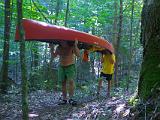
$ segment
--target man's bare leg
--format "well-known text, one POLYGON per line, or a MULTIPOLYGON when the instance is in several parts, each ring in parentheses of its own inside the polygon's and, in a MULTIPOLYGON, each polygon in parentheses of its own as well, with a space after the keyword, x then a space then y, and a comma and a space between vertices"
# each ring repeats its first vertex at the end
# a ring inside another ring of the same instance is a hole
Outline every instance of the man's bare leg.
POLYGON ((74 87, 75 89, 74 85, 74 81, 72 80, 70 80, 69 83, 69 96, 70 100, 69 98, 69 103, 74 106, 75 105, 77 105, 77 102, 73 99, 74 91, 74 87))
POLYGON ((110 97, 110 93, 111 85, 111 80, 108 80, 108 87, 107 96, 110 97))
POLYGON ((66 87, 67 83, 66 79, 62 81, 62 92, 63 100, 66 100, 67 98, 67 87, 66 89, 67 85, 66 87))
POLYGON ((61 100, 62 101, 57 104, 62 105, 67 104, 67 88, 66 90, 67 84, 66 85, 67 81, 65 80, 63 80, 62 83, 62 93, 63 99, 61 100))
POLYGON ((99 95, 101 87, 102 87, 102 80, 101 78, 98 82, 98 88, 97 95, 99 95))
POLYGON ((71 80, 69 82, 69 97, 72 98, 74 94, 74 82, 75 81, 71 80))

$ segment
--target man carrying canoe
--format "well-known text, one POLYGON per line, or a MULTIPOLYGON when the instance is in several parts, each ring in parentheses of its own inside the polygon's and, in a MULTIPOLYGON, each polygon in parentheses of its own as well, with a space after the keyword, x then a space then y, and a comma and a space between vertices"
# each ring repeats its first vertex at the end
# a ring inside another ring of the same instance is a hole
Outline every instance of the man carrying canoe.
POLYGON ((63 98, 61 102, 59 103, 62 104, 67 104, 67 83, 69 83, 69 89, 68 87, 69 93, 69 98, 68 102, 72 105, 76 105, 78 103, 73 99, 75 84, 74 86, 74 81, 76 73, 75 62, 75 56, 80 57, 80 51, 78 47, 77 46, 78 42, 76 39, 75 43, 72 43, 72 44, 66 41, 61 41, 59 45, 56 49, 57 50, 53 51, 53 55, 55 58, 58 54, 59 56, 59 61, 60 63, 58 73, 59 80, 61 80, 62 84, 62 94, 63 98))

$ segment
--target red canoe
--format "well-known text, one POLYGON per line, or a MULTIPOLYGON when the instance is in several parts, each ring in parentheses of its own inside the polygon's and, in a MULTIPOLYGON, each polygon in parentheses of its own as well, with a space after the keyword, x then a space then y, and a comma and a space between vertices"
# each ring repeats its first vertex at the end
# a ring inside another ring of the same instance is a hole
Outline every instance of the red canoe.
MULTIPOLYGON (((85 48, 86 46, 90 46, 102 48, 107 49, 113 53, 114 51, 112 44, 111 45, 108 41, 93 35, 83 32, 82 32, 75 30, 64 27, 56 26, 57 25, 52 25, 47 23, 34 20, 24 19, 23 20, 23 25, 25 33, 25 40, 30 41, 38 41, 45 42, 56 43, 54 44, 60 43, 58 42, 62 40, 69 41, 73 41, 78 40, 80 43, 82 47, 80 48, 85 48)), ((16 29, 16 33, 15 40, 18 41, 19 39, 18 29, 16 29)))

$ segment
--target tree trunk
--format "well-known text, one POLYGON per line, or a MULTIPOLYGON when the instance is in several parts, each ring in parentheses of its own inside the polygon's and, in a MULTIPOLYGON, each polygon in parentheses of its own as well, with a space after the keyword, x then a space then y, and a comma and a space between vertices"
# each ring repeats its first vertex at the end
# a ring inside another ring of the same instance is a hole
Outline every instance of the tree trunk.
POLYGON ((55 24, 57 24, 58 17, 60 9, 60 0, 57 0, 56 11, 55 20, 55 24))
MULTIPOLYGON (((54 79, 54 86, 53 86, 55 91, 57 91, 58 87, 57 89, 58 84, 58 80, 56 79, 55 78, 55 74, 53 72, 52 66, 53 67, 52 65, 53 63, 52 51, 53 52, 55 46, 53 45, 51 45, 50 48, 50 52, 51 56, 50 63, 49 67, 50 67, 51 78, 54 79)), ((60 2, 62 1, 58 0, 57 0, 56 11, 55 19, 55 23, 54 24, 56 25, 58 20, 58 16, 60 11, 60 2)))
POLYGON ((26 64, 25 60, 26 62, 25 55, 25 45, 24 32, 22 24, 23 13, 22 9, 22 5, 23 1, 21 0, 17 0, 17 5, 18 21, 18 26, 20 38, 21 42, 20 40, 20 57, 21 69, 22 85, 22 106, 23 118, 24 120, 28 120, 29 119, 28 114, 28 83, 26 75, 27 71, 26 70, 26 64))
POLYGON ((131 18, 130 23, 131 21, 130 26, 130 53, 129 57, 130 55, 129 59, 128 72, 127 86, 127 92, 129 90, 129 86, 131 79, 131 69, 132 63, 132 59, 133 53, 132 55, 133 50, 132 52, 133 47, 132 43, 133 45, 132 39, 133 41, 132 37, 133 29, 133 21, 134 7, 134 0, 132 0, 132 7, 131 16, 130 20, 131 18))
POLYGON ((118 0, 115 0, 114 3, 114 7, 115 11, 114 9, 114 15, 113 28, 113 42, 114 48, 116 46, 117 36, 118 35, 117 33, 117 29, 118 25, 117 27, 118 22, 117 17, 118 19, 118 11, 117 6, 118 8, 117 1, 118 0))
MULTIPOLYGON (((114 0, 114 15, 113 28, 113 46, 116 47, 117 38, 118 34, 118 28, 117 30, 118 25, 117 27, 118 21, 117 17, 118 19, 118 7, 117 0, 114 0)), ((114 78, 112 79, 114 79, 112 83, 112 85, 115 85, 116 78, 114 75, 114 78)), ((115 69, 115 71, 116 71, 116 70, 115 69)))
POLYGON ((67 0, 67 7, 65 17, 65 27, 67 27, 68 16, 69 12, 69 0, 67 0))
POLYGON ((39 64, 39 60, 38 47, 38 43, 36 42, 34 43, 33 44, 33 49, 32 47, 33 52, 32 50, 33 56, 33 64, 34 68, 37 68, 39 64))
POLYGON ((90 79, 95 79, 95 71, 94 67, 95 57, 95 53, 92 53, 91 57, 90 55, 90 63, 91 61, 90 65, 91 69, 91 74, 92 78, 90 79))
POLYGON ((9 44, 10 34, 11 20, 10 21, 11 13, 11 9, 10 2, 11 4, 10 0, 5 0, 5 19, 4 23, 5 21, 4 36, 4 44, 3 51, 4 49, 3 53, 3 57, 2 70, 1 69, 2 73, 2 77, 1 86, 0 85, 1 91, 2 93, 6 93, 7 92, 8 82, 8 69, 9 53, 9 44))
POLYGON ((117 39, 115 50, 116 61, 115 68, 115 76, 114 80, 115 78, 115 84, 114 82, 115 87, 118 87, 118 71, 119 57, 119 49, 121 37, 122 30, 122 26, 123 14, 123 2, 124 1, 120 0, 120 7, 119 22, 119 26, 117 27, 119 27, 117 39))
POLYGON ((139 82, 138 87, 138 93, 139 97, 143 99, 147 99, 151 94, 151 92, 153 92, 158 89, 159 89, 160 83, 160 0, 145 0, 142 12, 142 17, 141 36, 141 40, 143 44, 144 49, 143 54, 143 59, 139 82))

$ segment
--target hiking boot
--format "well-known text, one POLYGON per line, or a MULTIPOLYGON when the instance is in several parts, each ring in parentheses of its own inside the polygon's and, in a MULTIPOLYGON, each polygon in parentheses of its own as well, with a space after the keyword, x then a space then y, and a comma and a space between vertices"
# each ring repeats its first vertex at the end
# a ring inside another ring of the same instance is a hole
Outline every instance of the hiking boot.
POLYGON ((73 106, 77 105, 77 101, 73 100, 74 99, 69 99, 69 104, 73 105, 73 106))
POLYGON ((67 100, 63 100, 59 102, 58 105, 63 105, 67 104, 67 100))

